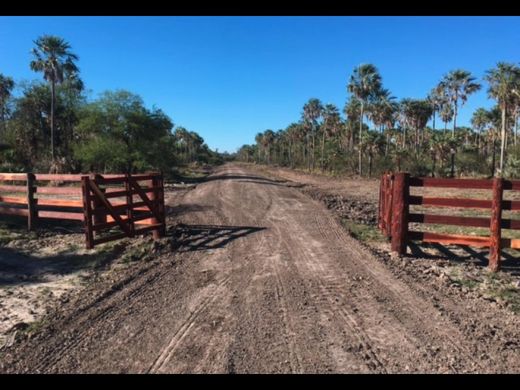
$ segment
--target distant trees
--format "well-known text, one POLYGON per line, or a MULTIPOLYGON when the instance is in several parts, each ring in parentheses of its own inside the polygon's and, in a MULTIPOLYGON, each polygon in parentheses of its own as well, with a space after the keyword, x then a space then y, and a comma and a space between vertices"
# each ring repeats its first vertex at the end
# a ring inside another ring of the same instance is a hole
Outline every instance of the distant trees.
POLYGON ((224 160, 222 156, 210 150, 197 133, 180 127, 174 130, 174 123, 161 109, 147 109, 140 96, 124 90, 103 92, 96 100, 88 101, 84 93, 84 87, 77 64, 78 56, 71 51, 71 46, 61 37, 45 35, 36 39, 30 69, 41 72, 46 83, 36 81, 19 83, 20 96, 13 97, 14 80, 0 73, 0 171, 103 172, 134 172, 158 169, 169 175, 175 166, 195 163, 218 163, 224 160))
POLYGON ((495 68, 491 69, 486 72, 485 80, 489 83, 488 93, 490 97, 496 100, 501 112, 501 144, 500 155, 499 174, 503 175, 504 159, 504 155, 506 144, 506 129, 508 116, 514 116, 514 113, 518 111, 518 95, 517 93, 520 89, 520 68, 514 64, 499 62, 495 68))
POLYGON ((520 111, 520 71, 518 65, 499 63, 496 68, 489 70, 484 78, 489 87, 488 92, 490 97, 496 100, 497 105, 488 109, 478 108, 471 118, 471 128, 457 126, 460 110, 471 96, 483 87, 469 71, 457 69, 447 73, 424 99, 407 98, 397 101, 383 84, 383 80, 374 64, 364 64, 355 68, 347 83, 347 100, 343 110, 343 118, 336 106, 330 104, 324 105, 316 98, 311 99, 305 104, 301 120, 274 134, 274 142, 266 142, 265 132, 257 135, 257 144, 240 149, 238 157, 259 162, 324 171, 364 174, 368 176, 388 170, 406 170, 419 175, 443 176, 466 175, 495 175, 497 141, 500 137, 502 142, 498 173, 506 170, 511 177, 517 175, 515 170, 520 166, 520 147, 514 148, 518 145, 517 134, 520 111), (443 129, 436 128, 437 117, 444 123, 443 129), (318 151, 314 139, 320 139, 321 143, 318 151), (453 125, 449 133, 446 128, 451 121, 453 125), (314 162, 318 156, 320 163, 317 167, 314 162), (433 127, 426 126, 431 118, 433 127), (506 153, 511 154, 508 163, 506 153))

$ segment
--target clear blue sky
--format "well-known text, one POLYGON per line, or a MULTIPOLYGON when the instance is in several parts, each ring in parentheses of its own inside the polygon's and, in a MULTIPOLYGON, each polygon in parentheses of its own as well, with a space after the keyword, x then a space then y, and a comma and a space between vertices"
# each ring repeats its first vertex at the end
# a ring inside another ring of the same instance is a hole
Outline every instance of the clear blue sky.
MULTIPOLYGON (((385 86, 399 99, 406 97, 423 98, 445 73, 456 68, 467 69, 479 78, 498 61, 518 62, 520 58, 520 17, 0 17, 0 72, 12 77, 17 81, 42 78, 28 68, 34 39, 43 34, 59 35, 67 40, 80 57, 79 64, 83 78, 94 99, 99 92, 109 89, 127 89, 142 96, 148 107, 155 105, 165 111, 175 123, 200 133, 211 148, 233 152, 242 144, 254 142, 255 134, 266 129, 278 130, 299 119, 303 105, 310 97, 317 97, 325 103, 334 103, 342 110, 347 97, 346 83, 354 67, 361 63, 373 63, 380 69, 385 86)), ((472 111, 479 106, 488 107, 494 103, 487 99, 486 88, 472 96, 460 112, 458 124, 468 125, 472 111)))

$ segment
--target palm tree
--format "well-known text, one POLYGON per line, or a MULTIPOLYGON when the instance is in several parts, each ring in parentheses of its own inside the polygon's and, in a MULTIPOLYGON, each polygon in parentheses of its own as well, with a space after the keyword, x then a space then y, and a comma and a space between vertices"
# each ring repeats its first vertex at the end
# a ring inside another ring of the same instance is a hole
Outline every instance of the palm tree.
POLYGON ((478 91, 481 87, 480 83, 475 82, 476 78, 472 76, 470 72, 464 70, 458 69, 450 72, 445 76, 438 86, 439 90, 443 88, 452 105, 453 109, 453 124, 452 137, 455 137, 456 120, 457 120, 459 101, 460 101, 461 108, 467 100, 469 95, 478 91))
POLYGON ((352 150, 354 145, 354 126, 356 122, 360 122, 360 112, 361 105, 360 101, 356 98, 352 96, 346 103, 343 111, 346 117, 347 121, 347 130, 349 138, 348 143, 348 150, 352 150))
MULTIPOLYGON (((12 78, 0 74, 0 119, 3 125, 3 132, 2 137, 4 136, 7 128, 6 125, 7 103, 11 95, 11 93, 14 87, 14 82, 12 78)), ((2 139, 0 137, 0 142, 2 139)))
POLYGON ((348 92, 357 98, 361 104, 360 109, 359 143, 359 163, 358 172, 360 176, 362 173, 362 152, 361 143, 363 124, 363 117, 365 108, 374 96, 376 92, 382 88, 382 79, 376 67, 371 64, 363 64, 354 69, 353 75, 350 78, 347 88, 348 92))
POLYGON ((262 140, 262 144, 266 151, 266 161, 268 165, 270 164, 271 160, 271 148, 275 140, 275 135, 274 131, 269 129, 270 130, 266 130, 263 134, 262 140))
POLYGON ((478 108, 473 114, 471 119, 471 123, 473 127, 477 133, 477 151, 480 152, 480 143, 481 133, 486 129, 490 122, 490 114, 486 109, 482 108, 478 108))
MULTIPOLYGON (((320 100, 315 98, 311 98, 303 107, 303 116, 302 114, 304 124, 306 125, 310 133, 312 140, 312 170, 315 166, 315 156, 314 158, 315 150, 315 141, 316 129, 318 125, 318 120, 322 115, 323 110, 323 106, 320 100)), ((309 170, 310 168, 311 159, 309 157, 309 170)))
POLYGON ((70 51, 71 47, 65 40, 59 37, 50 35, 45 35, 40 37, 34 42, 36 46, 32 51, 34 58, 30 64, 30 68, 34 71, 39 72, 43 72, 44 79, 50 83, 51 91, 51 114, 50 118, 51 136, 51 152, 52 160, 55 160, 54 138, 55 124, 55 117, 56 85, 62 83, 64 79, 71 75, 77 74, 79 70, 75 63, 78 59, 78 56, 70 51))
POLYGON ((336 136, 340 130, 341 124, 341 120, 338 108, 333 104, 326 104, 323 110, 322 138, 321 152, 322 168, 323 170, 325 160, 324 155, 325 139, 336 136))
POLYGON ((500 157, 499 174, 501 177, 503 170, 506 133, 506 121, 507 123, 506 113, 515 95, 515 91, 520 90, 520 69, 517 65, 509 63, 499 62, 495 68, 491 69, 486 72, 485 80, 489 83, 489 87, 488 92, 489 96, 496 100, 501 111, 501 146, 500 157))
POLYGON ((439 85, 432 89, 427 97, 427 101, 432 105, 433 116, 432 118, 433 120, 432 127, 435 132, 435 125, 436 113, 441 112, 442 106, 446 104, 446 98, 443 89, 439 85))

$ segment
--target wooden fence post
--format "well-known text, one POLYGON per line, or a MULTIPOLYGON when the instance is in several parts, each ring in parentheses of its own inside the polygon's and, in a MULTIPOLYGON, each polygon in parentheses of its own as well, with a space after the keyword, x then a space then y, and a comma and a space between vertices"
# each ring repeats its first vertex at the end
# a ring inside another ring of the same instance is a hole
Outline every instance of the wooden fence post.
POLYGON ((501 257, 501 222, 502 210, 503 188, 503 178, 493 178, 492 197, 492 205, 490 223, 490 244, 489 263, 489 267, 494 273, 500 269, 501 257))
POLYGON ((385 191, 385 180, 386 174, 382 174, 380 181, 379 192, 379 198, 378 219, 378 228, 382 231, 384 232, 385 230, 384 216, 385 212, 385 195, 384 197, 385 191))
POLYGON ((396 173, 394 177, 392 207, 391 236, 391 250, 401 255, 405 254, 406 250, 408 227, 409 201, 409 173, 396 173))
POLYGON ((92 219, 92 213, 90 191, 90 176, 81 176, 82 188, 83 207, 84 213, 84 222, 86 241, 86 248, 91 250, 94 246, 93 240, 92 219))
POLYGON ((387 175, 387 183, 385 193, 385 200, 386 208, 384 217, 385 223, 385 234, 387 238, 391 238, 391 223, 392 219, 393 189, 393 184, 394 176, 392 172, 387 175))
POLYGON ((34 197, 35 187, 34 189, 35 175, 32 173, 27 173, 27 196, 28 218, 28 230, 30 231, 34 229, 36 223, 37 217, 37 201, 34 197))
MULTIPOLYGON (((106 213, 100 214, 96 213, 94 216, 94 224, 99 224, 108 222, 107 221, 107 215, 106 213)), ((102 202, 96 197, 93 200, 93 210, 97 210, 104 207, 102 202)), ((95 174, 90 177, 90 179, 93 179, 96 183, 97 184, 102 182, 103 176, 100 174, 95 174)), ((100 189, 103 194, 106 192, 106 189, 100 189)))
POLYGON ((133 210, 133 188, 130 182, 131 174, 126 172, 125 177, 125 188, 127 193, 126 197, 127 207, 127 221, 129 228, 130 233, 130 237, 135 237, 135 226, 133 210))
POLYGON ((151 199, 158 213, 161 217, 160 221, 153 217, 152 219, 152 223, 155 224, 161 223, 163 225, 161 227, 153 231, 153 238, 156 240, 165 235, 165 223, 164 200, 164 195, 163 180, 162 173, 158 175, 154 175, 152 181, 151 179, 151 184, 154 189, 151 193, 153 197, 151 199))

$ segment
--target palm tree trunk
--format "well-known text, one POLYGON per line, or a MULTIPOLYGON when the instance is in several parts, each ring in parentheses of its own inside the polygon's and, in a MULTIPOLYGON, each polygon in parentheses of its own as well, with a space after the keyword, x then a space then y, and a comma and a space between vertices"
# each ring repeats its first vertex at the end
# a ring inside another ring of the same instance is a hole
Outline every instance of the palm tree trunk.
POLYGON ((502 110, 502 120, 501 141, 500 162, 500 168, 499 170, 501 178, 503 175, 504 153, 505 148, 506 124, 506 107, 504 106, 502 110))
POLYGON ((494 177, 495 175, 496 157, 496 139, 495 134, 493 134, 492 145, 492 167, 491 176, 494 177))
POLYGON ((322 139, 321 152, 321 169, 324 170, 325 163, 324 156, 325 137, 325 131, 323 131, 322 139))
POLYGON ((55 83, 53 79, 51 82, 51 116, 50 120, 51 124, 51 154, 52 162, 54 163, 55 158, 54 145, 54 118, 55 112, 54 114, 55 108, 55 83))
POLYGON ((358 167, 358 172, 361 177, 362 173, 362 153, 361 149, 362 135, 363 118, 364 110, 364 106, 363 102, 361 102, 360 119, 359 137, 358 144, 359 153, 358 154, 359 159, 358 162, 359 166, 358 167))
POLYGON ((454 138, 455 134, 456 125, 457 113, 457 104, 455 104, 454 115, 453 119, 453 123, 452 138, 454 138))

